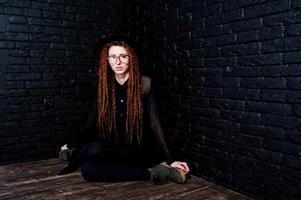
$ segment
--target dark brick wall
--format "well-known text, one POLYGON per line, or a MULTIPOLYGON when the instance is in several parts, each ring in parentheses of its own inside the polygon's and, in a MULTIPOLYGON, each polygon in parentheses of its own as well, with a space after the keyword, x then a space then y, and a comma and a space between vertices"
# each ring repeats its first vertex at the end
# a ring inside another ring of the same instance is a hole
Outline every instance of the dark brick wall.
POLYGON ((124 3, 120 1, 80 0, 0 0, 0 163, 37 159, 56 156, 59 146, 68 141, 84 119, 84 115, 96 86, 96 56, 92 50, 100 37, 109 33, 126 33, 138 39, 145 48, 149 59, 145 63, 159 88, 158 92, 162 105, 163 123, 167 138, 175 158, 188 161, 194 174, 255 197, 269 199, 298 199, 301 189, 301 135, 301 70, 300 66, 301 44, 301 4, 296 0, 273 1, 269 0, 198 0, 172 0, 140 0, 124 3))
POLYGON ((176 158, 188 160, 193 173, 249 195, 267 199, 299 199, 301 191, 301 76, 301 3, 296 0, 271 1, 265 0, 211 0, 157 1, 139 0, 138 13, 138 38, 143 41, 151 60, 150 65, 154 70, 153 74, 160 88, 160 97, 163 102, 165 132, 176 158))
POLYGON ((30 160, 56 156, 61 144, 69 141, 73 133, 77 131, 82 120, 92 95, 95 91, 96 79, 96 55, 93 51, 98 40, 104 35, 124 31, 127 24, 122 21, 122 7, 120 1, 78 0, 0 0, 0 138, 0 162, 5 163, 15 161, 30 160))

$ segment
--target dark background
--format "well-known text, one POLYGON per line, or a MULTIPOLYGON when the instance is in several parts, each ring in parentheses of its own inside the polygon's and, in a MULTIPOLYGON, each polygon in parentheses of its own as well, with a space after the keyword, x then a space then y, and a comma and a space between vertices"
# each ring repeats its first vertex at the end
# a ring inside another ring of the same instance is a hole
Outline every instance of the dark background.
POLYGON ((68 142, 83 121, 97 82, 97 61, 94 49, 96 43, 108 34, 126 34, 137 40, 145 50, 147 56, 146 65, 157 86, 163 125, 168 143, 175 158, 188 161, 193 174, 256 198, 273 199, 299 199, 301 191, 301 14, 301 2, 297 0, 176 0, 172 1, 154 0, 116 1, 102 0, 0 0, 0 164, 55 157, 61 145, 68 142))

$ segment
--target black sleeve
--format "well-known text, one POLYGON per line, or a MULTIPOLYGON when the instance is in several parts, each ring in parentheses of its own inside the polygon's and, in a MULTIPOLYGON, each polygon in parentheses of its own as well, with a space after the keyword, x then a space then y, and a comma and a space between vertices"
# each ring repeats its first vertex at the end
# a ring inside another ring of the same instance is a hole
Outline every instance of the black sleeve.
POLYGON ((158 111, 158 107, 155 98, 154 90, 152 86, 151 86, 148 93, 147 98, 147 113, 148 117, 147 118, 149 121, 151 131, 154 135, 157 145, 161 153, 164 157, 164 158, 167 162, 171 162, 171 156, 165 140, 164 134, 162 129, 160 121, 158 111))
POLYGON ((82 120, 84 121, 81 125, 79 130, 73 139, 73 140, 69 145, 68 143, 68 148, 77 148, 83 146, 83 145, 96 140, 98 138, 98 134, 97 121, 98 116, 97 99, 95 99, 92 103, 90 107, 87 116, 82 120))

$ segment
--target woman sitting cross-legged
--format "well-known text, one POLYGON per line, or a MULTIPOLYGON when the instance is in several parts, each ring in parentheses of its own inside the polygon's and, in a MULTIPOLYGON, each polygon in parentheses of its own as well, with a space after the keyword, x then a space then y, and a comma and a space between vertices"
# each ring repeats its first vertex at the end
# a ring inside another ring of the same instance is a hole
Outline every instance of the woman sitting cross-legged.
POLYGON ((166 144, 158 115, 157 107, 153 92, 152 82, 149 77, 140 75, 137 55, 133 48, 128 41, 121 39, 114 39, 106 43, 100 51, 98 81, 97 97, 94 103, 91 107, 87 122, 76 140, 76 145, 64 144, 61 148, 62 155, 74 148, 68 166, 63 169, 59 174, 66 174, 74 171, 81 167, 81 172, 84 179, 91 181, 127 181, 150 180, 156 182, 173 181, 179 183, 185 183, 187 173, 190 172, 186 162, 171 162, 170 154, 166 144))

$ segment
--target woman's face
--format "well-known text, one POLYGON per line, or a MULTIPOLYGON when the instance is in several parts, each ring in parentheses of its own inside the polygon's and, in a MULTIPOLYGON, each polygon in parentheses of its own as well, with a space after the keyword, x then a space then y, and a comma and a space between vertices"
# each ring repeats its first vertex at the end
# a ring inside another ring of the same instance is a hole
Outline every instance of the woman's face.
POLYGON ((109 48, 108 55, 108 60, 109 64, 116 75, 123 75, 127 73, 128 73, 129 63, 129 55, 126 49, 122 46, 112 46, 109 48))

